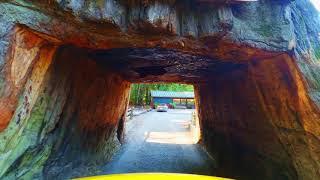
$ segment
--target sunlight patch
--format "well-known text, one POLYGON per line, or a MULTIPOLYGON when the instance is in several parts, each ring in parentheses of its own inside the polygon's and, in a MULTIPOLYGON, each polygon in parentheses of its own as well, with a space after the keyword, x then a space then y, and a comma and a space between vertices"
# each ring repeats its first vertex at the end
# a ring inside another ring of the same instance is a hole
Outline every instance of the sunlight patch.
POLYGON ((187 144, 195 144, 198 142, 195 142, 191 132, 145 132, 146 143, 147 142, 151 143, 170 144, 182 144, 180 145, 187 144))

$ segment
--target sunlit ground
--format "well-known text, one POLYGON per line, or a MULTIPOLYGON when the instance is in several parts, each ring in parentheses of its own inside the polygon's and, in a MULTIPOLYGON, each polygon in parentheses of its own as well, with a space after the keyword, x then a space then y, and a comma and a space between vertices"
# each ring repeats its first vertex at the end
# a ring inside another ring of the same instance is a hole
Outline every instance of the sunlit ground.
POLYGON ((200 133, 199 126, 197 126, 191 125, 191 122, 189 121, 173 120, 174 123, 183 131, 173 132, 145 132, 144 135, 147 143, 148 142, 152 143, 169 144, 178 144, 182 145, 193 144, 197 144, 200 138, 200 133))
POLYGON ((190 125, 190 121, 182 120, 172 120, 170 121, 174 123, 172 124, 174 124, 181 129, 182 129, 186 131, 188 131, 191 124, 190 125))
POLYGON ((145 133, 146 141, 152 143, 171 144, 195 144, 195 142, 194 142, 190 132, 147 132, 145 133))

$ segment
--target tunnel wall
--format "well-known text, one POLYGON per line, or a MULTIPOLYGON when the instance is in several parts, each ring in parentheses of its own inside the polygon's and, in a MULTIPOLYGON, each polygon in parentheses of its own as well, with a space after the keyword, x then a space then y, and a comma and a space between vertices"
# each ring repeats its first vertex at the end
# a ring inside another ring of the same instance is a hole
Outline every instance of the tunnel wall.
POLYGON ((320 120, 319 110, 308 96, 303 78, 294 61, 289 55, 285 54, 279 56, 252 61, 245 69, 221 76, 216 77, 207 84, 200 84, 195 86, 200 121, 202 132, 202 142, 217 160, 217 173, 223 176, 244 179, 306 179, 313 180, 318 178, 320 174, 320 155, 318 150, 320 146, 319 134, 320 126, 320 120))
POLYGON ((118 130, 118 126, 124 128, 118 123, 123 121, 127 107, 130 84, 115 73, 101 68, 92 60, 88 59, 84 51, 68 46, 57 46, 24 29, 16 28, 9 56, 9 60, 4 69, 7 74, 1 94, 1 112, 0 155, 0 179, 4 178, 21 179, 48 178, 63 179, 85 173, 89 174, 95 172, 94 167, 98 167, 99 163, 107 161, 120 144, 122 128, 118 130))
MULTIPOLYGON (((20 1, 0 1, 0 162, 0 177, 27 177, 58 174, 62 169, 49 167, 62 167, 67 171, 75 164, 82 162, 95 162, 109 156, 117 143, 115 127, 123 115, 129 83, 113 72, 100 72, 101 67, 86 58, 86 55, 70 47, 59 48, 63 43, 81 47, 105 49, 123 47, 159 47, 208 56, 222 61, 235 62, 248 62, 248 69, 221 75, 203 74, 201 81, 210 79, 207 83, 196 85, 203 136, 203 142, 210 152, 218 156, 219 173, 236 177, 249 176, 241 172, 252 172, 253 177, 260 180, 262 176, 271 179, 313 179, 319 177, 319 112, 315 105, 320 104, 319 37, 320 27, 318 14, 308 0, 282 1, 266 0, 217 6, 205 4, 199 9, 193 4, 172 5, 166 1, 151 1, 124 5, 119 1, 108 0, 104 1, 87 0, 88 2, 74 0, 20 1), (265 54, 289 54, 265 60, 265 54), (97 115, 92 117, 100 121, 93 121, 89 114, 93 112, 97 115), (27 32, 15 27, 22 27, 33 31, 27 32), (109 111, 108 115, 101 112, 103 107, 109 111), (70 57, 66 51, 73 52, 76 56, 70 57), (59 162, 59 158, 69 157, 74 157, 59 162), (72 154, 84 153, 76 158, 72 154), (104 98, 111 98, 108 104, 104 98)), ((201 71, 211 72, 209 68, 201 71)))

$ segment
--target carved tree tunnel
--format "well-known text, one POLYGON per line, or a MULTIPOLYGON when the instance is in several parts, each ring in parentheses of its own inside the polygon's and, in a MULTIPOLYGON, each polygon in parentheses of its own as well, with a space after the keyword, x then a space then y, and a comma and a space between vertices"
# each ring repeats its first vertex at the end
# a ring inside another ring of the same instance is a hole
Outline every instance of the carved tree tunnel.
MULTIPOLYGON (((319 99, 319 71, 317 50, 320 46, 315 34, 319 31, 310 31, 314 24, 300 17, 309 2, 302 1, 286 2, 265 1, 246 3, 227 4, 223 1, 219 1, 218 5, 209 1, 197 1, 204 10, 194 9, 189 6, 190 14, 186 14, 183 6, 179 4, 168 10, 165 2, 152 1, 153 5, 143 5, 145 16, 138 15, 142 5, 136 5, 139 10, 130 9, 132 5, 107 3, 105 9, 127 7, 126 11, 122 9, 127 19, 123 23, 120 18, 111 23, 105 19, 97 19, 92 11, 84 13, 78 9, 76 13, 71 0, 61 4, 54 1, 53 5, 58 12, 49 9, 51 3, 44 5, 34 2, 35 5, 15 3, 0 3, 0 24, 7 23, 0 32, 0 88, 0 178, 23 179, 33 178, 46 179, 53 177, 61 179, 71 176, 81 176, 91 174, 94 168, 108 161, 120 145, 124 120, 131 83, 173 82, 193 84, 195 88, 196 101, 201 127, 201 142, 217 161, 217 169, 212 170, 216 175, 241 179, 295 179, 312 180, 320 177, 320 114, 318 105, 319 99), (259 17, 269 19, 258 24, 251 14, 260 13, 259 17), (203 7, 201 3, 209 3, 209 7, 203 7), (306 40, 303 36, 314 33, 306 40), (80 14, 84 15, 77 19, 73 19, 80 14), (65 13, 66 20, 60 17, 65 13), (296 26, 297 22, 305 26, 296 26), (120 30, 126 28, 126 34, 120 30), (167 13, 163 18, 160 13, 167 13), (42 10, 49 13, 41 14, 42 10), (243 35, 243 30, 249 32, 243 35), (58 10, 61 5, 64 9, 58 10), (139 16, 138 22, 134 19, 139 16)), ((116 16, 112 13, 101 16, 116 16)), ((93 4, 91 10, 97 8, 93 4)), ((310 12, 308 16, 315 18, 310 12)))

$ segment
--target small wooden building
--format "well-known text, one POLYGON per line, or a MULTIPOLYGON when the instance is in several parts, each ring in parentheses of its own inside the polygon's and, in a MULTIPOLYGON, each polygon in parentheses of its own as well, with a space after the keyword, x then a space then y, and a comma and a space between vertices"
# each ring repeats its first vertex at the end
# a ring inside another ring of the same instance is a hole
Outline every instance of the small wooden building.
POLYGON ((164 91, 151 91, 151 104, 154 108, 157 104, 162 104, 162 103, 166 104, 171 108, 194 108, 194 92, 184 92, 164 91))

